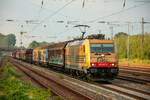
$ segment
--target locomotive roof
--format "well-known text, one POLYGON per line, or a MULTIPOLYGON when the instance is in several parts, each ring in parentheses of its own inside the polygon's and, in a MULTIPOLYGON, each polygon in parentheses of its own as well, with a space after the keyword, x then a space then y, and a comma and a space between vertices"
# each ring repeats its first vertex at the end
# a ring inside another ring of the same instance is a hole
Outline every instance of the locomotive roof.
MULTIPOLYGON (((39 50, 37 49, 43 49, 56 50, 63 49, 67 44, 68 43, 76 41, 80 41, 85 40, 88 38, 83 38, 85 39, 78 39, 66 41, 65 42, 53 43, 46 45, 35 48, 35 49, 39 50)), ((93 39, 88 39, 90 42, 91 43, 113 43, 113 40, 107 40, 93 39)))
POLYGON ((64 48, 68 42, 62 42, 60 43, 55 43, 51 45, 48 46, 48 49, 51 50, 59 50, 64 48))
POLYGON ((111 40, 105 40, 93 39, 89 39, 90 43, 113 43, 115 41, 111 40))

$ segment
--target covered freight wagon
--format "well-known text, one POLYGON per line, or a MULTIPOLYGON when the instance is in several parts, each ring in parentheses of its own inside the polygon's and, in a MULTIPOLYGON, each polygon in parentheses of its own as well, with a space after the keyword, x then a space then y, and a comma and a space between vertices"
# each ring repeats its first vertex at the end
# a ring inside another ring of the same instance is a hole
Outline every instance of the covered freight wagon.
POLYGON ((48 53, 47 46, 41 46, 43 47, 38 47, 33 50, 33 62, 37 64, 44 64, 44 65, 48 63, 48 53))
POLYGON ((27 58, 25 58, 26 62, 33 63, 33 49, 27 49, 25 53, 25 57, 27 58))
POLYGON ((48 64, 51 65, 57 65, 59 67, 64 67, 64 63, 65 57, 64 58, 65 54, 65 47, 67 43, 68 42, 60 42, 62 43, 57 43, 49 45, 48 48, 48 64))

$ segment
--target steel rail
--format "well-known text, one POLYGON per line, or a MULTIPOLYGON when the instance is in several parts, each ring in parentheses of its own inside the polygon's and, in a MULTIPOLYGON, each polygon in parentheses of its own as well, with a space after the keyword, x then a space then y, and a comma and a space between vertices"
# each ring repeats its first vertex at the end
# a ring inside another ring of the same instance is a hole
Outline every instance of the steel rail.
MULTIPOLYGON (((70 99, 75 100, 79 99, 82 100, 90 100, 92 99, 87 96, 81 94, 76 91, 74 91, 64 86, 63 86, 55 81, 51 79, 46 76, 45 76, 38 72, 30 68, 28 68, 22 64, 19 63, 18 65, 15 61, 15 66, 19 67, 20 69, 24 71, 25 74, 29 76, 37 82, 42 86, 46 88, 50 88, 48 87, 52 88, 52 91, 56 94, 60 96, 65 99, 66 99, 66 95, 69 95, 65 93, 70 93, 69 96, 73 97, 70 99), (47 82, 52 83, 52 82, 62 87, 61 89, 63 90, 61 92, 59 88, 59 91, 51 87, 47 84, 48 85, 43 84, 42 81, 39 80, 43 80, 42 79, 43 78, 47 80, 47 82), (32 75, 30 74, 33 73, 37 75, 39 77, 43 77, 40 79, 38 79, 32 75), (18 66, 24 66, 22 68, 18 66), (61 94, 62 93, 64 94, 61 94)), ((14 62, 13 63, 14 65, 14 62)))
POLYGON ((136 83, 142 84, 146 84, 150 83, 150 81, 148 80, 135 78, 133 77, 122 75, 118 75, 117 78, 118 79, 124 80, 136 83))
MULTIPOLYGON (((145 100, 145 98, 138 95, 134 94, 119 90, 120 89, 113 88, 113 86, 115 86, 119 88, 123 88, 122 89, 131 91, 145 95, 150 95, 149 93, 138 89, 139 90, 125 86, 119 85, 118 83, 118 85, 113 83, 113 84, 109 86, 105 85, 99 85, 99 86, 112 91, 123 94, 124 95, 128 96, 132 98, 145 100)), ((143 84, 143 82, 139 81, 135 80, 137 81, 134 80, 134 82, 138 83, 138 82, 143 84)), ((132 80, 133 82, 133 79, 130 79, 130 82, 132 80)), ((33 70, 32 68, 31 70, 33 70)), ((35 73, 37 73, 36 71, 35 73)), ((28 66, 28 68, 29 68, 29 67, 28 66)), ((40 74, 41 74, 41 73, 40 72, 40 74)), ((47 76, 46 75, 46 77, 47 77, 47 76)), ((128 80, 129 82, 129 79, 128 80)))
POLYGON ((118 67, 121 69, 125 69, 138 71, 149 72, 150 72, 150 68, 146 68, 138 67, 118 67))

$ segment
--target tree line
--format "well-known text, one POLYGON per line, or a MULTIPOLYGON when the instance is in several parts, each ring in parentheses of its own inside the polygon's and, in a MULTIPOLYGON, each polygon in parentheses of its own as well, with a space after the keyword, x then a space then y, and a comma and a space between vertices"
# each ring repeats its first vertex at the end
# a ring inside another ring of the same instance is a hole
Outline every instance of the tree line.
MULTIPOLYGON (((133 35, 129 35, 129 45, 127 41, 128 41, 128 34, 123 32, 119 32, 119 33, 115 35, 114 39, 116 46, 117 52, 120 59, 128 58, 128 53, 127 55, 128 49, 128 45, 129 47, 129 58, 132 59, 143 59, 150 60, 150 33, 145 33, 144 36, 141 34, 133 35)), ((46 42, 42 42, 32 41, 34 42, 30 43, 28 48, 33 48, 44 45, 49 44, 46 42)), ((105 37, 105 35, 104 34, 101 34, 97 35, 91 35, 86 38, 88 38, 93 39, 91 38, 104 39, 105 37)))
POLYGON ((126 53, 129 51, 129 57, 131 59, 143 59, 150 60, 150 33, 145 33, 144 35, 140 34, 135 35, 131 35, 130 34, 128 38, 128 35, 129 34, 127 34, 123 32, 119 32, 119 33, 115 35, 115 40, 116 44, 119 57, 119 58, 123 59, 121 58, 128 58, 128 54, 126 53), (128 39, 129 38, 129 44, 128 41, 127 43, 128 39), (129 50, 128 50, 127 48, 129 48, 129 50))
POLYGON ((7 48, 5 47, 9 48, 13 48, 15 46, 16 42, 16 36, 13 34, 3 35, 1 32, 0 35, 0 47, 3 48, 7 48))
POLYGON ((28 48, 33 48, 33 49, 37 47, 42 46, 49 44, 49 43, 44 41, 42 42, 33 41, 29 44, 28 48))

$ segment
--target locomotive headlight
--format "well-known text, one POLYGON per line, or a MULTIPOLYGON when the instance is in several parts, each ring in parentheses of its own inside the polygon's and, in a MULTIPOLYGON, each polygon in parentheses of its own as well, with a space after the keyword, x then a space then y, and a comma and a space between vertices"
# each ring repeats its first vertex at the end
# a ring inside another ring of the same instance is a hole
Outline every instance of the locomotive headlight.
POLYGON ((101 54, 102 57, 104 57, 104 54, 101 54))
POLYGON ((91 64, 93 66, 96 64, 91 64))
POLYGON ((116 64, 112 63, 112 67, 113 66, 116 64))

